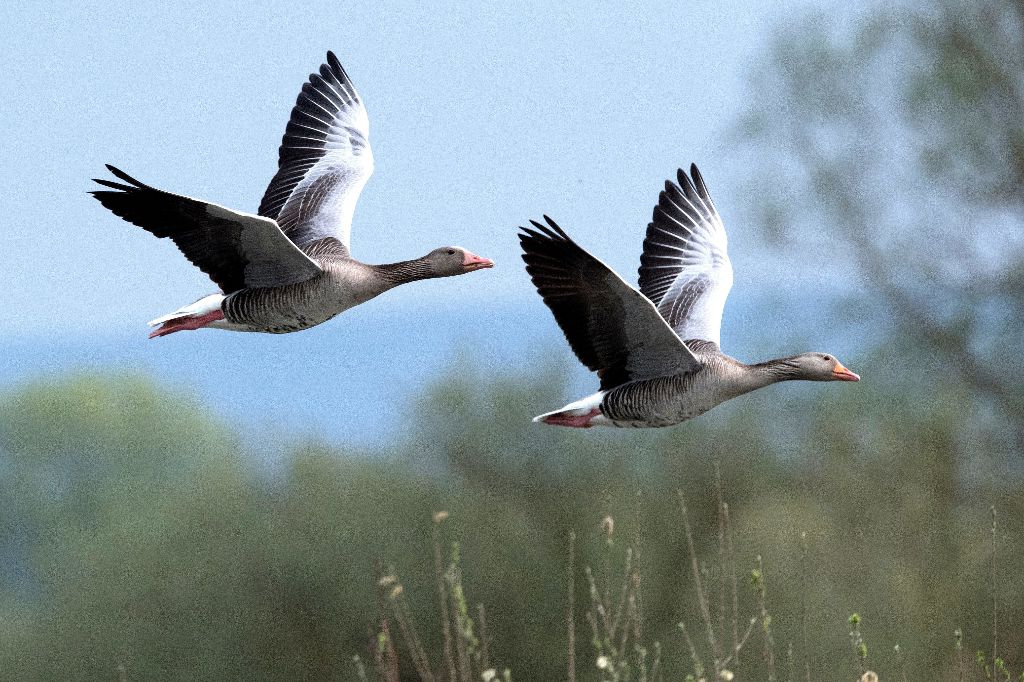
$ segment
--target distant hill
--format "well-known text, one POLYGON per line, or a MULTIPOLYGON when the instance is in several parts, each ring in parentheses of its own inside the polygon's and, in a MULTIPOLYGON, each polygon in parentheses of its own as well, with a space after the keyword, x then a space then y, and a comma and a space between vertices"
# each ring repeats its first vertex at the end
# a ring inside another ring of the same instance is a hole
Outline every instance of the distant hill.
MULTIPOLYGON (((71 333, 0 340, 0 386, 76 371, 134 372, 150 375, 162 384, 196 396, 226 419, 247 429, 256 443, 265 439, 277 442, 311 436, 353 445, 370 445, 397 435, 413 396, 461 357, 474 372, 523 373, 553 360, 570 368, 572 392, 593 390, 593 381, 573 359, 549 313, 537 298, 512 305, 451 309, 442 303, 410 306, 384 300, 352 310, 312 330, 281 336, 210 331, 188 332, 148 341, 141 315, 138 332, 79 337, 71 333)), ((832 351, 852 363, 859 352, 869 350, 871 335, 834 308, 834 300, 816 292, 813 306, 793 295, 734 293, 727 308, 723 334, 725 350, 745 361, 815 349, 832 351)), ((538 412, 558 406, 537 405, 538 412)))

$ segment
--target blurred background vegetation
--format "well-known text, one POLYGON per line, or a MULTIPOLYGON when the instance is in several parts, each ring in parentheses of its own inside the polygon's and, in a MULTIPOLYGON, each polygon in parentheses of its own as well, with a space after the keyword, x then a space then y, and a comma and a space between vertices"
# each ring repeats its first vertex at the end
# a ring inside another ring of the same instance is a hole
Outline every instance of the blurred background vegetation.
MULTIPOLYGON (((851 31, 816 15, 782 30, 750 81, 750 111, 735 127, 736 145, 751 155, 749 218, 761 229, 766 250, 853 267, 840 310, 823 311, 823 325, 839 315, 858 320, 856 354, 842 359, 866 379, 856 386, 780 386, 746 397, 682 427, 653 433, 579 432, 537 427, 528 417, 566 401, 566 368, 542 365, 497 375, 483 358, 460 359, 409 407, 405 439, 372 452, 316 442, 296 444, 270 467, 253 456, 240 436, 188 396, 171 392, 138 375, 82 375, 10 386, 0 399, 0 666, 4 679, 354 679, 356 653, 370 666, 383 622, 394 630, 389 599, 397 575, 435 671, 443 666, 432 536, 437 529, 446 558, 455 540, 468 603, 485 603, 490 661, 522 681, 566 677, 569 534, 575 532, 576 667, 579 679, 602 679, 585 614, 591 606, 583 566, 617 586, 629 545, 642 588, 642 642, 661 642, 665 679, 681 679, 693 665, 677 623, 699 634, 701 621, 677 491, 686 496, 699 565, 713 593, 719 583, 716 462, 730 513, 741 618, 761 612, 749 574, 761 556, 778 679, 786 678, 791 653, 798 678, 854 680, 864 664, 886 679, 979 679, 974 650, 1005 658, 1017 673, 1024 664, 1024 561, 1021 449, 1024 439, 1021 309, 1024 304, 1024 4, 1009 0, 982 0, 967 7, 942 4, 885 10, 851 31), (847 618, 857 612, 868 659, 858 663, 847 618), (962 677, 954 635, 961 630, 968 674, 962 677)), ((760 626, 734 669, 738 679, 767 679, 760 626)), ((765 348, 782 349, 799 339, 764 339, 765 348)), ((403 679, 417 679, 402 646, 403 679)))

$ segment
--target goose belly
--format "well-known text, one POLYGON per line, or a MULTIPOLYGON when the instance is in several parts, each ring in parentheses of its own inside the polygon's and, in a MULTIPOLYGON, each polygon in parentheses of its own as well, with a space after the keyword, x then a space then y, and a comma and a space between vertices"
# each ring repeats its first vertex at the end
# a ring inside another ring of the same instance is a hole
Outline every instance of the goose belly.
POLYGON ((357 300, 349 300, 344 294, 327 296, 319 278, 310 281, 282 287, 247 289, 233 293, 224 301, 223 308, 225 314, 224 327, 232 330, 270 333, 287 333, 307 329, 322 323, 361 302, 357 300))
POLYGON ((627 428, 654 428, 672 426, 701 415, 729 398, 712 387, 705 387, 692 375, 682 375, 628 383, 609 391, 602 402, 601 411, 611 425, 627 428))

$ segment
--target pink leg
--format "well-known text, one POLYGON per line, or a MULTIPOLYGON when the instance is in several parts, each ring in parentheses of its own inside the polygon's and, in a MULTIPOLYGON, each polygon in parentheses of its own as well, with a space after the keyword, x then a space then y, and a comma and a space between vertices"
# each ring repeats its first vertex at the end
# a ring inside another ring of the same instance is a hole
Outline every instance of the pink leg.
POLYGON ((158 328, 149 334, 149 338, 153 338, 184 330, 195 330, 203 327, 215 321, 224 319, 224 313, 219 309, 200 316, 178 318, 164 323, 158 328))
POLYGON ((575 415, 568 413, 556 413, 548 416, 543 419, 545 424, 564 426, 574 428, 591 428, 592 424, 590 422, 594 417, 600 414, 600 410, 596 408, 587 413, 582 415, 575 415))

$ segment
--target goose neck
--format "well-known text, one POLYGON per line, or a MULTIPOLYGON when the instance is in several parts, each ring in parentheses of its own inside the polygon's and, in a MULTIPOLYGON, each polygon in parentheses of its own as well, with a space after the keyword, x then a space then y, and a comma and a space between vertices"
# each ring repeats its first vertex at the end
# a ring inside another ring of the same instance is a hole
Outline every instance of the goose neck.
POLYGON ((435 276, 423 258, 374 266, 381 278, 389 288, 414 281, 431 278, 435 276))
POLYGON ((779 358, 747 366, 749 375, 758 382, 758 386, 765 386, 784 381, 802 379, 802 372, 799 366, 795 363, 793 358, 779 358))

